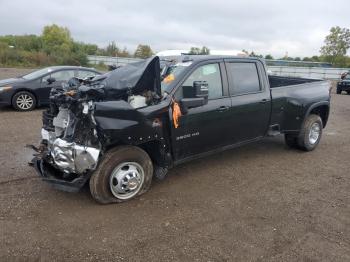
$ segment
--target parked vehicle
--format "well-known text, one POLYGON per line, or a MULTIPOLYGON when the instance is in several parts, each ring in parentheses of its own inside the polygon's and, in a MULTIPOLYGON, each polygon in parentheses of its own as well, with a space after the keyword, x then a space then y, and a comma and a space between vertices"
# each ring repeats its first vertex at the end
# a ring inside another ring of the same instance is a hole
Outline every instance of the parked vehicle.
POLYGON ((348 93, 346 94, 350 94, 350 74, 346 74, 342 79, 342 80, 337 83, 337 87, 336 92, 337 94, 341 94, 344 90, 345 91, 348 93))
POLYGON ((327 81, 308 79, 268 76, 264 62, 256 58, 245 58, 204 56, 173 64, 160 84, 160 69, 158 57, 125 66, 102 76, 69 87, 65 90, 52 90, 50 108, 43 116, 42 143, 33 162, 38 174, 57 188, 68 191, 77 191, 89 180, 92 197, 101 203, 122 202, 133 198, 147 191, 150 187, 153 176, 164 178, 168 169, 190 160, 259 140, 267 136, 284 135, 287 146, 307 151, 315 150, 321 139, 322 129, 327 125, 330 103, 330 85, 327 81))
POLYGON ((49 104, 49 96, 51 88, 61 87, 62 83, 66 82, 73 77, 85 78, 102 74, 94 69, 74 66, 56 66, 54 67, 49 67, 41 69, 20 77, 2 80, 0 80, 0 106, 13 106, 16 110, 23 111, 29 111, 34 109, 35 107, 49 104))

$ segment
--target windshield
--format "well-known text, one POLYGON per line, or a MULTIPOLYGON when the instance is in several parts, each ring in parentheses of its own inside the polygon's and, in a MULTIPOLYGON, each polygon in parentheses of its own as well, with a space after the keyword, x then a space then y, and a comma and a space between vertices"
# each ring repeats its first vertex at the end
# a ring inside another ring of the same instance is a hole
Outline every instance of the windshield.
POLYGON ((169 94, 171 91, 171 85, 177 78, 183 70, 192 64, 192 62, 188 62, 184 63, 180 63, 173 65, 170 66, 165 69, 167 71, 162 74, 164 77, 161 83, 161 90, 163 94, 165 92, 169 94))
POLYGON ((45 69, 38 70, 23 76, 21 77, 27 80, 31 80, 39 77, 43 75, 52 71, 52 69, 50 68, 43 68, 45 69))

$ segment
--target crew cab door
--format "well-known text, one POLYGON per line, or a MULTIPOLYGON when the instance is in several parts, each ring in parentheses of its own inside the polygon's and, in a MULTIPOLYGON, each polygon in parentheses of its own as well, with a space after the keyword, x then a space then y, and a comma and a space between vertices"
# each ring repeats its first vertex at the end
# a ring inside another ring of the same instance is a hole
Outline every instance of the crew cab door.
POLYGON ((232 106, 229 111, 230 116, 232 120, 228 129, 231 137, 231 144, 234 144, 247 141, 264 136, 266 135, 269 125, 271 110, 271 96, 266 79, 266 75, 263 64, 257 60, 248 61, 248 60, 227 59, 225 62, 229 84, 229 91, 232 102, 232 106))
POLYGON ((177 129, 172 123, 172 138, 173 152, 176 160, 178 160, 201 153, 212 150, 226 144, 229 138, 227 131, 229 124, 227 120, 229 117, 229 110, 231 106, 231 100, 228 94, 228 85, 224 65, 222 60, 200 63, 194 68, 191 71, 180 85, 175 93, 174 100, 180 103, 182 98, 191 98, 188 91, 195 81, 205 81, 208 85, 208 100, 207 104, 197 107, 188 109, 179 119, 179 125, 177 129))
POLYGON ((40 91, 39 95, 41 99, 42 103, 48 103, 49 101, 49 96, 50 92, 53 87, 57 88, 62 86, 62 83, 68 82, 68 80, 75 76, 75 74, 76 70, 63 70, 55 72, 49 74, 42 78, 40 91), (51 83, 47 81, 51 78, 55 78, 55 82, 51 83))

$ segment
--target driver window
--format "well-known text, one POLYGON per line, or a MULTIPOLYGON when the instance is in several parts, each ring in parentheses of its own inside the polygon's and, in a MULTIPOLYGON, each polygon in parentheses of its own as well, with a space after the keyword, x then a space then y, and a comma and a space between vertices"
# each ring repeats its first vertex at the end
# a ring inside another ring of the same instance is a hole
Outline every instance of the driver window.
POLYGON ((206 81, 208 84, 208 99, 215 99, 219 98, 223 96, 223 92, 221 76, 219 64, 215 63, 216 64, 209 64, 202 66, 196 69, 186 80, 183 84, 181 90, 183 98, 191 98, 193 82, 196 81, 206 81))

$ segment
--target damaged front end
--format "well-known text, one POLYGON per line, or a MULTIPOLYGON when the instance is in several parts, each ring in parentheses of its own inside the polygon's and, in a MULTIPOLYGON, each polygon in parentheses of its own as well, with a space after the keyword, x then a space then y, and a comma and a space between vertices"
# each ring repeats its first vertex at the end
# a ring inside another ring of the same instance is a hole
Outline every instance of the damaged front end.
POLYGON ((50 108, 43 113, 42 141, 33 160, 34 166, 43 179, 62 190, 73 192, 77 191, 84 185, 98 165, 99 161, 111 139, 105 136, 106 117, 95 116, 97 105, 111 104, 118 103, 124 106, 118 111, 128 112, 144 106, 153 105, 160 101, 160 88, 159 57, 154 58, 120 68, 105 75, 83 80, 74 78, 61 88, 51 90, 50 99, 50 108), (96 118, 105 122, 101 127, 96 118))
POLYGON ((76 191, 80 189, 89 178, 91 172, 96 169, 101 152, 102 147, 94 118, 94 109, 93 100, 85 101, 80 96, 78 92, 73 95, 68 93, 67 89, 61 90, 53 90, 50 97, 51 101, 50 109, 43 113, 43 127, 41 132, 42 138, 41 145, 33 161, 36 168, 44 179, 52 183, 57 187, 69 191, 76 191))

